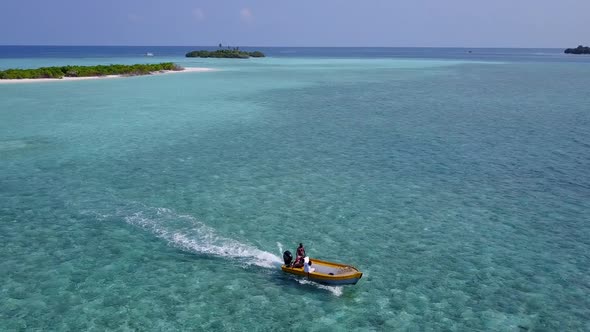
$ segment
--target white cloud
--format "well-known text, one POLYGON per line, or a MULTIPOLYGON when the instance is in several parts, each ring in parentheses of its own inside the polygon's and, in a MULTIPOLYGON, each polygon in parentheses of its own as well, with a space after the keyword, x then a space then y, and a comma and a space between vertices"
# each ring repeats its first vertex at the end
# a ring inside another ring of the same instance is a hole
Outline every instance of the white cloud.
POLYGON ((240 17, 243 22, 247 22, 247 23, 251 22, 254 18, 252 13, 250 9, 248 8, 242 8, 240 12, 240 17))
POLYGON ((199 21, 203 20, 205 17, 203 10, 200 8, 195 8, 194 10, 193 8, 192 14, 193 18, 199 21))

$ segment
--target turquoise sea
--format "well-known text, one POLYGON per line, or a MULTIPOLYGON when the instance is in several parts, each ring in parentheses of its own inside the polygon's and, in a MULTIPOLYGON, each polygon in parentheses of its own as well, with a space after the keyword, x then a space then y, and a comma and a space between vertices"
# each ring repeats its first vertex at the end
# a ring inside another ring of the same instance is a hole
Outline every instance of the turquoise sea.
POLYGON ((559 331, 590 331, 590 57, 562 55, 560 50, 371 49, 265 49, 269 58, 242 60, 186 59, 182 55, 192 48, 0 47, 0 69, 68 64, 125 63, 173 61, 186 67, 211 67, 217 71, 81 81, 0 85, 0 331, 559 331), (366 274, 356 286, 329 287, 294 278, 280 272, 281 251, 294 248, 303 241, 309 256, 353 264, 366 274))

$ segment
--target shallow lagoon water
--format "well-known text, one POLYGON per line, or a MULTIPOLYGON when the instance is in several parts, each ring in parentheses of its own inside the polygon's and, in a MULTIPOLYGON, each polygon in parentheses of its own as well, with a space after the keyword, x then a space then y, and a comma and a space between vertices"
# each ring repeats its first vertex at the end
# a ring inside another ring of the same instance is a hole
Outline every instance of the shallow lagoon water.
MULTIPOLYGON (((524 331, 588 330, 590 277, 590 179, 589 96, 583 87, 590 83, 590 67, 580 62, 474 62, 461 59, 268 58, 245 61, 186 59, 168 56, 181 65, 216 68, 220 71, 89 81, 0 85, 0 282, 0 329, 5 330, 193 330, 449 330, 524 331), (279 269, 281 250, 292 249, 302 240, 311 256, 355 264, 366 276, 354 287, 327 287, 287 277, 279 269)), ((0 59, 0 68, 18 62, 23 67, 52 64, 66 59, 0 59)), ((141 58, 97 59, 107 62, 138 62, 141 58)))

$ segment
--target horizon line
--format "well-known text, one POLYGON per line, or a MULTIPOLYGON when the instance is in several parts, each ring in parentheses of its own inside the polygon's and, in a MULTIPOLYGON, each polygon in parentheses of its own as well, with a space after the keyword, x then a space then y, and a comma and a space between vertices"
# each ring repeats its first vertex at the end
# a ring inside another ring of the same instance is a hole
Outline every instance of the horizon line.
MULTIPOLYGON (((222 47, 240 47, 253 48, 257 47, 264 48, 443 48, 466 49, 563 49, 563 47, 515 47, 503 46, 499 47, 485 46, 263 46, 259 45, 255 46, 246 45, 238 46, 226 45, 222 47)), ((0 47, 40 47, 38 46, 45 47, 218 47, 218 45, 131 45, 115 44, 111 45, 105 44, 89 44, 85 45, 81 44, 0 44, 0 47)))

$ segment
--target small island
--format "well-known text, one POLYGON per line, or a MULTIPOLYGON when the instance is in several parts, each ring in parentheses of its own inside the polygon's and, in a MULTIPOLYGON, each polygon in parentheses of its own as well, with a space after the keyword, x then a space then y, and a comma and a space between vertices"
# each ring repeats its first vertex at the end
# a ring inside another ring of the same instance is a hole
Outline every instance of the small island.
POLYGON ((252 57, 258 58, 261 57, 266 57, 263 53, 259 51, 249 52, 239 50, 239 48, 234 48, 230 49, 221 49, 213 51, 202 50, 196 51, 192 51, 186 54, 186 57, 212 58, 231 58, 246 59, 252 57))
POLYGON ((177 71, 183 71, 183 68, 173 63, 169 62, 168 63, 123 65, 119 64, 90 66, 72 66, 50 67, 45 67, 34 69, 11 69, 0 71, 0 80, 47 79, 77 78, 88 77, 126 76, 148 75, 154 73, 177 71))
POLYGON ((576 48, 569 48, 564 51, 564 53, 569 54, 590 54, 590 47, 586 46, 580 45, 576 48))

